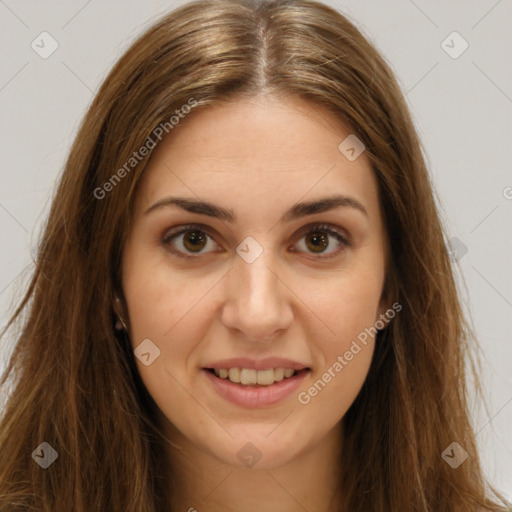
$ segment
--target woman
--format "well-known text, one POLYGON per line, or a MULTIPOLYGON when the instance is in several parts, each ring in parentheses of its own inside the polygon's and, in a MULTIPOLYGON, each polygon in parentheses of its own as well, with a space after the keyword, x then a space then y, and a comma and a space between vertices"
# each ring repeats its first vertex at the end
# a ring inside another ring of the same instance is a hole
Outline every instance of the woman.
POLYGON ((190 3, 161 19, 131 46, 109 74, 85 117, 70 154, 53 203, 30 286, 11 323, 22 321, 21 333, 2 382, 13 385, 0 426, 0 510, 81 511, 247 510, 252 511, 431 511, 506 510, 504 500, 487 485, 480 468, 466 400, 464 357, 471 334, 461 313, 448 256, 418 138, 396 82, 388 66, 357 29, 335 10, 316 2, 219 0, 190 3))

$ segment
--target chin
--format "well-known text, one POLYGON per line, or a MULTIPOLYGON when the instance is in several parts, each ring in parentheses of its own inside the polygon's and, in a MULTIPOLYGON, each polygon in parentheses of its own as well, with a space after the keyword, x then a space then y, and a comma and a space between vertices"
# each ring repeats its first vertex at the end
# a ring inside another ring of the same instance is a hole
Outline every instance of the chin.
POLYGON ((271 432, 273 427, 269 428, 268 423, 254 428, 244 427, 238 433, 231 429, 232 438, 226 435, 222 440, 218 439, 209 446, 204 447, 217 459, 224 463, 239 469, 260 470, 266 470, 275 469, 290 463, 309 447, 302 445, 301 440, 296 434, 283 436, 276 432, 271 432))

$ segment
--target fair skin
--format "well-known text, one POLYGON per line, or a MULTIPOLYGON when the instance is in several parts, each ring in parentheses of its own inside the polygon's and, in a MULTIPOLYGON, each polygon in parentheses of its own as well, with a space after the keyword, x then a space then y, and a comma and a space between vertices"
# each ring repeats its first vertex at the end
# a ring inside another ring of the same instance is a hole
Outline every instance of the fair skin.
POLYGON ((186 117, 154 152, 140 184, 132 223, 123 254, 122 279, 133 349, 148 338, 161 353, 149 366, 136 359, 141 378, 161 412, 173 473, 173 510, 270 512, 275 511, 331 510, 339 502, 342 418, 356 397, 368 373, 375 341, 373 337, 307 404, 298 401, 350 347, 360 332, 373 325, 389 307, 382 294, 386 267, 387 244, 376 179, 365 154, 350 162, 337 148, 350 133, 333 115, 296 97, 279 100, 266 97, 236 101, 200 110, 186 117), (302 363, 306 368, 301 382, 292 394, 274 404, 258 407, 232 403, 217 391, 205 369, 213 361, 237 357, 259 360, 274 356, 302 363), (232 211, 237 220, 221 219, 168 204, 146 211, 157 202, 170 196, 205 201, 232 211), (296 203, 313 201, 335 195, 347 196, 352 200, 322 212, 284 219, 280 218, 296 203), (255 239, 263 252, 250 264, 235 251, 248 235, 255 239), (244 463, 239 451, 250 441, 261 458, 251 467, 244 463), (322 228, 307 236, 305 232, 317 223, 329 225, 349 242, 347 246, 322 228), (193 231, 168 238, 172 228, 199 223, 205 231, 193 231))

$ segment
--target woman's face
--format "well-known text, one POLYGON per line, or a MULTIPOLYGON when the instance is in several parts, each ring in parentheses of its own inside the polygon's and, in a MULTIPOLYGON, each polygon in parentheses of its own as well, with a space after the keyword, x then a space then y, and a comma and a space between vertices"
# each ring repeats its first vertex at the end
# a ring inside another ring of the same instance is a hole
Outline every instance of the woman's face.
POLYGON ((364 152, 359 156, 351 138, 338 148, 350 134, 331 114, 298 98, 285 100, 244 100, 200 110, 182 120, 155 150, 139 188, 133 222, 123 254, 122 277, 136 362, 143 382, 168 422, 169 436, 229 464, 250 466, 256 459, 259 469, 279 466, 316 447, 333 432, 356 397, 366 377, 374 348, 373 327, 389 306, 381 298, 385 275, 386 239, 375 176, 364 152))

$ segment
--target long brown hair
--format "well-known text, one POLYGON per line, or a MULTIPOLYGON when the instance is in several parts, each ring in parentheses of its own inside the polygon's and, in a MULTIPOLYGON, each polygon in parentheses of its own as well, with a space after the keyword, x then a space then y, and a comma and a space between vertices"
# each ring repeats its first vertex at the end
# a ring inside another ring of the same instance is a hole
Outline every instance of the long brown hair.
POLYGON ((401 92, 388 65, 354 25, 330 7, 310 0, 272 0, 265 2, 237 0, 202 0, 188 4, 163 17, 133 44, 114 67, 91 104, 68 157, 40 244, 33 277, 7 328, 19 325, 16 346, 0 383, 11 388, 0 425, 0 510, 147 512, 169 510, 168 486, 170 481, 154 403, 139 378, 128 339, 115 334, 112 306, 115 294, 122 296, 119 267, 137 187, 150 156, 133 163, 133 154, 155 137, 155 127, 164 126, 172 138, 171 116, 184 105, 193 105, 191 114, 205 106, 262 94, 299 96, 337 115, 364 144, 378 180, 392 256, 386 289, 404 308, 379 336, 369 375, 358 397, 344 417, 344 456, 341 478, 348 512, 504 510, 502 498, 487 484, 482 474, 467 405, 465 362, 472 336, 461 310, 443 234, 420 144, 401 92), (58 452, 58 460, 44 471, 30 455, 44 441, 58 452), (456 440, 470 456, 456 470, 443 460, 442 452, 456 440))

